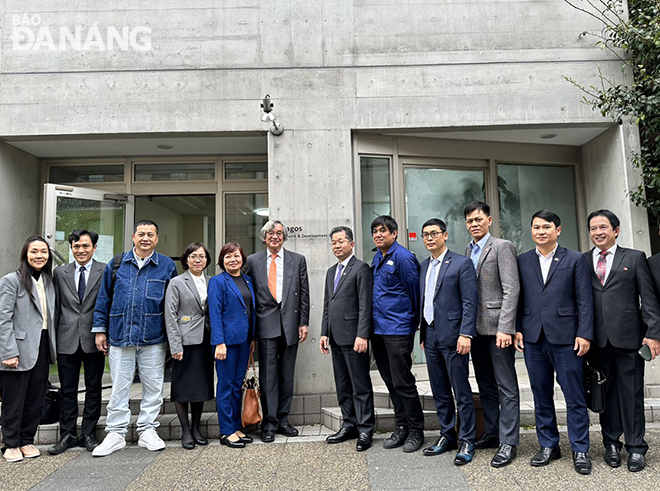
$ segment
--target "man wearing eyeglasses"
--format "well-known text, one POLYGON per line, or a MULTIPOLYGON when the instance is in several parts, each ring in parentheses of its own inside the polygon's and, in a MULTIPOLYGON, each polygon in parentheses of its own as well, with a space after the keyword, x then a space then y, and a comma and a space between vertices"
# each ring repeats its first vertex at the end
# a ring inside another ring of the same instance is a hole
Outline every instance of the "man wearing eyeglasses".
POLYGON ((473 341, 472 359, 485 419, 485 432, 475 444, 476 449, 499 448, 491 461, 491 466, 498 468, 509 464, 515 459, 519 438, 520 415, 519 410, 519 390, 515 364, 515 350, 513 343, 515 333, 518 298, 520 293, 520 286, 515 247, 511 242, 491 236, 489 229, 493 221, 488 203, 476 201, 465 206, 464 213, 467 228, 473 238, 464 252, 471 259, 476 273, 479 290, 479 304, 476 327, 477 335, 473 341))
POLYGON ((284 249, 283 245, 287 238, 287 230, 280 221, 270 220, 261 228, 261 236, 267 249, 248 256, 246 274, 252 278, 255 287, 256 319, 259 358, 261 398, 263 414, 261 440, 266 443, 273 442, 276 432, 287 437, 296 437, 299 431, 289 423, 288 418, 293 397, 294 373, 298 345, 307 339, 310 302, 306 261, 304 256, 284 249))
POLYGON ((475 412, 471 387, 469 381, 469 356, 472 340, 476 334, 476 322, 478 298, 475 272, 471 262, 467 257, 448 251, 446 244, 448 234, 445 222, 436 217, 425 222, 422 228, 422 237, 426 248, 432 255, 422 262, 420 273, 421 315, 421 347, 425 351, 430 383, 440 425, 440 436, 434 444, 424 450, 424 455, 433 456, 458 448, 454 461, 454 465, 466 465, 474 459, 475 423, 475 412), (456 405, 458 410, 460 423, 457 435, 456 428, 456 405))

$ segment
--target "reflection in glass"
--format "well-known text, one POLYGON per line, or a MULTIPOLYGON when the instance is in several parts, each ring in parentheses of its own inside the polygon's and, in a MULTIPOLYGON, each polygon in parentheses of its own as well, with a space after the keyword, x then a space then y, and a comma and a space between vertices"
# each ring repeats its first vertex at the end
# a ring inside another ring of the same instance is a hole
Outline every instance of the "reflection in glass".
POLYGON ((374 254, 372 250, 374 247, 370 226, 372 221, 379 215, 391 215, 390 196, 390 172, 389 168, 390 158, 377 157, 360 157, 361 181, 362 239, 362 246, 363 260, 370 264, 374 254))
POLYGON ((164 164, 135 164, 135 175, 134 179, 136 182, 153 181, 211 181, 215 180, 215 162, 209 162, 207 163, 186 163, 164 164))
POLYGON ((54 166, 50 168, 49 182, 59 184, 117 182, 124 182, 124 164, 119 165, 96 165, 74 166, 54 166))
POLYGON ((536 212, 543 209, 550 209, 561 218, 562 231, 559 240, 560 245, 575 250, 579 249, 574 170, 573 166, 555 166, 498 164, 498 181, 502 237, 513 242, 519 254, 530 250, 536 247, 531 238, 530 225, 531 216, 536 212))
POLYGON ((240 162, 236 163, 225 163, 225 180, 258 180, 256 179, 264 180, 268 178, 268 166, 267 162, 240 162))
POLYGON ((240 243, 247 255, 264 249, 264 245, 260 235, 260 231, 263 226, 268 220, 268 217, 258 213, 262 210, 268 209, 268 193, 246 193, 242 194, 225 194, 225 235, 227 243, 231 241, 240 243))

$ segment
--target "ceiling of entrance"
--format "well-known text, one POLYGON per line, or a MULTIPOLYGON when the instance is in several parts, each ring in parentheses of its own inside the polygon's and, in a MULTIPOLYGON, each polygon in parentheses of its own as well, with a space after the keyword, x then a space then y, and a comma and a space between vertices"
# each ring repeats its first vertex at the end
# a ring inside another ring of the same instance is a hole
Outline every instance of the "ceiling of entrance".
POLYGON ((135 138, 136 137, 97 139, 90 138, 72 139, 53 138, 40 140, 8 140, 7 143, 38 157, 43 158, 89 158, 112 157, 154 157, 183 155, 187 156, 206 155, 232 155, 267 154, 267 139, 265 133, 234 134, 218 136, 163 137, 155 137, 135 138))

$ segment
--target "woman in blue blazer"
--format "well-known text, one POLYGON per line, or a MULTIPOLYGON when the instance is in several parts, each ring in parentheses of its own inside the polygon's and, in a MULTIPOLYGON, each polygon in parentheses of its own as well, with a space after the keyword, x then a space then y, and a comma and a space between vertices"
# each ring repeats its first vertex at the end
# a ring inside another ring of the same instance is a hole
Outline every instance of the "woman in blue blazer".
POLYGON ((48 245, 43 238, 34 236, 27 239, 20 253, 20 265, 18 270, 0 278, 0 382, 2 401, 2 413, 1 420, 4 457, 9 462, 17 462, 27 458, 39 457, 40 453, 33 443, 43 408, 49 374, 49 364, 54 362, 56 358, 54 323, 55 293, 52 278, 52 256, 48 245))
POLYGON ((254 348, 255 308, 254 292, 251 279, 240 271, 246 261, 246 256, 239 243, 230 242, 224 245, 219 255, 218 264, 224 272, 210 279, 208 293, 208 303, 211 327, 211 343, 215 348, 215 358, 217 377, 217 388, 216 401, 221 437, 221 443, 232 448, 242 448, 253 440, 241 431, 241 391, 250 353, 254 348))

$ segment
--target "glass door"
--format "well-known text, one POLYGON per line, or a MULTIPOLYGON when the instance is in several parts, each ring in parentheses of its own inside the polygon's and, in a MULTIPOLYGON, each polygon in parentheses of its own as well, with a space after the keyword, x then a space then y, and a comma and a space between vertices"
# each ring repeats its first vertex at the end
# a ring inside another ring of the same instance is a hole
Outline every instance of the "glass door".
MULTIPOLYGON (((463 208, 471 201, 485 199, 485 169, 462 169, 415 167, 405 167, 405 198, 408 247, 417 257, 420 263, 429 255, 421 238, 422 226, 427 219, 434 218, 442 219, 447 225, 448 236, 447 247, 455 253, 462 254, 471 238, 464 223, 463 208)), ((415 363, 425 363, 424 355, 417 341, 413 353, 415 363)), ((400 237, 400 242, 405 244, 404 238, 400 237)))
POLYGON ((132 244, 131 239, 134 211, 134 196, 120 195, 97 190, 49 183, 44 185, 44 197, 42 218, 44 237, 55 252, 55 265, 66 264, 73 260, 67 240, 68 235, 74 230, 83 228, 99 233, 99 238, 95 259, 102 262, 109 262, 115 254, 131 248, 132 244))

